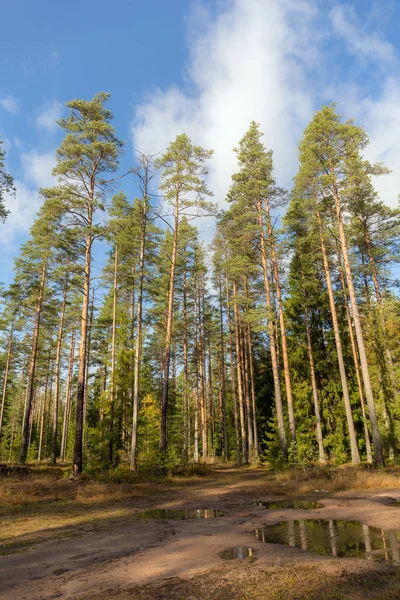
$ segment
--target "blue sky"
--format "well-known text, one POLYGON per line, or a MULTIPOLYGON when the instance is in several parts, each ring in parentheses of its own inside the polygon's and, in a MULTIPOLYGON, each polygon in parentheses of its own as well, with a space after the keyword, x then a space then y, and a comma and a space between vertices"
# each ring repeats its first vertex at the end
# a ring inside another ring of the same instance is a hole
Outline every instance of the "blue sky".
MULTIPOLYGON (((17 200, 10 200, 11 215, 6 225, 1 226, 0 280, 8 282, 12 276, 12 262, 26 236, 40 202, 37 189, 50 183, 55 150, 61 139, 54 121, 62 114, 64 102, 75 97, 88 98, 100 90, 111 92, 110 108, 114 111, 117 135, 126 142, 121 170, 133 162, 133 145, 146 152, 162 151, 178 132, 186 131, 195 142, 215 149, 215 157, 211 164, 209 185, 214 190, 216 201, 222 206, 235 163, 232 150, 252 119, 259 121, 265 134, 264 143, 274 150, 277 177, 282 185, 289 187, 296 168, 297 142, 313 111, 324 103, 336 100, 342 115, 355 117, 366 129, 372 141, 367 153, 370 160, 381 160, 400 171, 400 35, 400 2, 393 0, 358 0, 348 3, 325 0, 225 0, 209 1, 173 0, 149 0, 145 3, 132 0, 96 1, 15 0, 2 3, 2 33, 0 43, 0 135, 5 142, 8 168, 16 178, 17 200)), ((400 176, 395 172, 376 185, 384 200, 394 207, 400 188, 400 176)), ((205 241, 212 236, 213 225, 209 221, 199 223, 205 241)), ((127 193, 134 193, 127 183, 127 193)))

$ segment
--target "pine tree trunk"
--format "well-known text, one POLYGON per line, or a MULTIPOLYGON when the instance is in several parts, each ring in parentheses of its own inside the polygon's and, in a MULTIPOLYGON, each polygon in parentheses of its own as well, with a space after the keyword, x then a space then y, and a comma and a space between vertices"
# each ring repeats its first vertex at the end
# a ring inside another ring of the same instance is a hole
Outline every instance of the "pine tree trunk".
POLYGON ((5 403, 7 395, 8 378, 11 360, 13 337, 14 324, 12 320, 11 324, 8 344, 7 353, 3 385, 2 396, 0 411, 0 440, 1 442, 1 437, 4 415, 5 403))
POLYGON ((315 372, 315 368, 312 347, 309 319, 309 310, 306 306, 305 311, 305 323, 307 343, 307 347, 309 359, 314 406, 315 417, 316 421, 316 434, 319 451, 319 462, 322 464, 326 463, 326 457, 323 442, 320 411, 318 390, 315 372))
POLYGON ((199 462, 199 358, 198 342, 199 334, 198 328, 199 324, 199 310, 198 303, 197 284, 196 282, 194 293, 195 313, 194 336, 194 350, 195 372, 194 399, 194 450, 193 459, 196 464, 199 462))
POLYGON ((200 389, 201 424, 202 438, 202 454, 203 460, 206 460, 208 455, 208 428, 207 409, 206 396, 205 373, 205 355, 204 340, 205 336, 204 331, 204 282, 202 276, 199 283, 199 330, 200 334, 199 339, 199 367, 200 389))
POLYGON ((114 252, 113 286, 113 298, 112 321, 111 361, 111 375, 110 412, 110 421, 109 436, 110 434, 108 453, 108 458, 111 464, 113 461, 114 435, 114 423, 115 407, 116 391, 115 376, 116 354, 117 310, 117 284, 118 262, 118 246, 116 242, 114 252))
POLYGON ((243 367, 240 344, 239 319, 239 315, 237 285, 235 280, 233 283, 234 320, 235 340, 236 349, 237 369, 238 394, 238 398, 240 422, 241 438, 242 456, 242 460, 245 464, 248 462, 246 429, 245 424, 244 404, 243 373, 243 367))
POLYGON ((379 284, 376 266, 372 251, 372 246, 369 234, 367 228, 364 226, 364 237, 367 250, 367 254, 371 269, 371 273, 374 286, 376 299, 378 307, 378 311, 380 319, 380 323, 383 335, 383 341, 388 365, 388 369, 394 393, 397 399, 399 393, 395 375, 392 355, 390 347, 388 343, 386 335, 387 327, 383 307, 382 295, 379 284))
MULTIPOLYGON (((46 408, 48 392, 49 372, 49 362, 48 364, 46 378, 44 390, 42 393, 42 398, 40 406, 40 430, 39 437, 38 458, 39 463, 42 457, 43 437, 45 416, 46 412, 46 408)), ((49 356, 50 359, 50 353, 49 356)))
POLYGON ((384 460, 383 451, 377 417, 369 371, 362 329, 353 281, 348 253, 342 217, 342 209, 333 172, 331 171, 333 187, 333 194, 335 202, 336 213, 345 272, 352 310, 355 328, 365 392, 367 402, 371 428, 374 451, 374 457, 376 465, 384 465, 384 460))
POLYGON ((214 413, 213 390, 212 370, 211 349, 210 340, 208 340, 209 345, 208 350, 208 401, 209 411, 210 433, 211 456, 215 458, 215 422, 214 413))
POLYGON ((233 347, 232 327, 231 322, 230 303, 229 286, 228 278, 225 277, 226 292, 227 314, 229 341, 230 360, 231 382, 233 405, 234 418, 235 438, 236 460, 237 464, 240 464, 240 441, 238 417, 237 399, 236 390, 235 364, 234 360, 233 347))
POLYGON ((244 395, 245 401, 247 429, 248 449, 248 458, 249 462, 253 462, 254 458, 254 449, 253 432, 250 399, 250 382, 249 365, 248 354, 246 346, 245 326, 242 322, 239 330, 240 334, 241 352, 243 359, 243 367, 244 373, 243 377, 244 385, 244 395))
POLYGON ((178 244, 179 216, 179 193, 177 189, 175 200, 173 242, 169 286, 165 346, 163 370, 163 381, 161 407, 160 449, 163 454, 167 453, 168 441, 167 427, 168 407, 169 376, 171 352, 171 342, 174 298, 175 278, 178 244))
POLYGON ((221 365, 220 380, 221 402, 221 435, 222 441, 221 445, 223 449, 223 458, 225 462, 227 459, 227 448, 228 444, 227 439, 226 412, 226 390, 225 367, 225 356, 224 339, 223 316, 222 291, 221 280, 219 280, 219 301, 220 323, 220 347, 221 365))
POLYGON ((79 361, 76 404, 76 416, 75 437, 73 459, 72 474, 74 477, 78 475, 82 472, 83 464, 83 436, 84 404, 87 350, 88 325, 89 309, 90 280, 91 272, 92 230, 94 187, 90 191, 90 199, 88 208, 87 227, 87 233, 85 245, 85 260, 83 290, 83 296, 81 316, 81 327, 80 338, 79 361))
POLYGON ((30 364, 29 368, 26 392, 25 406, 23 422, 19 460, 21 464, 25 463, 27 455, 29 443, 30 419, 32 408, 34 389, 34 382, 36 366, 38 344, 44 291, 47 272, 47 267, 48 257, 46 254, 42 268, 41 279, 37 301, 35 322, 33 336, 30 364))
POLYGON ((281 291, 278 264, 274 240, 274 234, 272 226, 269 205, 267 200, 266 203, 267 228, 270 242, 271 254, 275 283, 277 301, 281 335, 282 351, 285 386, 288 406, 289 428, 292 442, 296 442, 296 432, 293 402, 292 389, 290 375, 289 357, 288 355, 286 331, 281 291))
POLYGON ((88 333, 86 353, 86 367, 85 378, 84 397, 83 420, 83 443, 85 443, 85 431, 87 412, 88 399, 89 379, 89 371, 91 350, 92 330, 94 310, 94 297, 96 291, 92 290, 92 299, 90 305, 90 310, 88 328, 88 333))
POLYGON ((42 388, 40 388, 37 395, 38 397, 38 402, 36 398, 36 402, 38 403, 38 411, 37 428, 39 431, 38 456, 37 457, 38 462, 41 462, 42 444, 44 417, 45 394, 42 388))
POLYGON ((258 198, 257 205, 259 228, 259 234, 261 255, 264 283, 265 296, 268 316, 268 332, 270 343, 270 348, 274 387, 275 400, 279 439, 282 453, 286 460, 287 456, 287 444, 280 385, 277 353, 275 339, 275 330, 273 313, 271 299, 271 294, 268 274, 267 255, 265 246, 264 231, 261 200, 258 198))
POLYGON ((135 350, 134 371, 133 404, 132 433, 130 466, 131 470, 137 471, 137 439, 138 417, 139 405, 140 383, 141 361, 143 326, 143 291, 145 268, 145 250, 147 222, 147 178, 146 180, 143 202, 143 208, 141 218, 141 232, 139 262, 139 279, 138 286, 136 340, 135 350))
POLYGON ((341 341, 334 295, 331 280, 330 271, 327 254, 321 217, 317 207, 316 214, 319 230, 320 242, 326 281, 333 326, 340 375, 348 429, 352 461, 353 464, 359 464, 360 459, 353 419, 351 404, 349 395, 341 341))
POLYGON ((69 264, 67 264, 66 278, 64 287, 58 336, 56 352, 55 377, 54 403, 53 416, 52 447, 52 451, 51 464, 56 465, 57 455, 58 421, 60 386, 61 362, 62 345, 63 339, 64 323, 69 280, 69 264))
POLYGON ((337 243, 336 245, 336 249, 338 260, 341 283, 344 297, 344 301, 351 344, 359 392, 363 423, 366 447, 367 460, 368 464, 373 462, 372 450, 365 407, 363 390, 356 343, 354 337, 353 326, 348 301, 347 293, 344 276, 340 253, 337 243))
POLYGON ((75 329, 73 329, 71 335, 70 348, 67 379, 66 383, 65 402, 64 412, 63 419, 63 424, 61 446, 60 458, 61 462, 65 462, 66 456, 68 436, 69 422, 70 413, 71 397, 71 390, 73 373, 73 369, 75 349, 75 329))
POLYGON ((248 348, 249 357, 250 373, 250 381, 252 401, 253 426, 254 448, 254 458, 257 462, 259 455, 257 422, 256 403, 255 387, 254 368, 254 361, 252 344, 251 327, 249 322, 247 326, 248 348))
POLYGON ((184 454, 187 459, 189 459, 190 451, 190 426, 189 403, 188 388, 189 384, 188 369, 188 326, 187 303, 187 254, 186 247, 185 245, 184 260, 183 287, 183 319, 184 323, 183 342, 183 361, 184 383, 183 399, 184 413, 184 454))

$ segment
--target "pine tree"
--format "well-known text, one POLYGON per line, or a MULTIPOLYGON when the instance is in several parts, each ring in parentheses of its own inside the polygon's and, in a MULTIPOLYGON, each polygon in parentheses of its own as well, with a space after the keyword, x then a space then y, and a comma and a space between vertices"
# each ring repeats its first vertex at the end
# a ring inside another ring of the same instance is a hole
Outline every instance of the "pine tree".
POLYGON ((118 158, 122 144, 114 135, 114 130, 111 124, 112 113, 103 106, 110 96, 100 91, 91 101, 76 100, 66 103, 71 112, 68 118, 59 120, 59 124, 66 135, 57 153, 57 164, 52 173, 60 179, 58 186, 42 190, 45 197, 52 201, 65 216, 67 225, 79 229, 85 250, 83 284, 78 383, 76 411, 76 420, 73 474, 77 475, 82 471, 83 461, 83 435, 84 407, 90 286, 91 276, 92 248, 94 240, 103 234, 102 227, 97 224, 95 216, 97 212, 103 210, 105 195, 111 184, 110 180, 105 178, 105 174, 115 172, 118 165, 118 158))
POLYGON ((212 155, 212 151, 205 150, 198 146, 194 146, 186 135, 177 135, 175 141, 171 143, 164 155, 156 161, 156 168, 162 169, 162 182, 160 187, 166 201, 173 208, 173 225, 170 225, 173 235, 168 295, 165 346, 163 360, 163 377, 161 413, 160 448, 162 453, 166 453, 168 444, 167 430, 168 398, 171 352, 171 341, 177 256, 179 235, 179 227, 182 216, 189 214, 191 219, 213 211, 213 206, 205 199, 212 194, 208 189, 204 179, 207 174, 206 162, 212 155))

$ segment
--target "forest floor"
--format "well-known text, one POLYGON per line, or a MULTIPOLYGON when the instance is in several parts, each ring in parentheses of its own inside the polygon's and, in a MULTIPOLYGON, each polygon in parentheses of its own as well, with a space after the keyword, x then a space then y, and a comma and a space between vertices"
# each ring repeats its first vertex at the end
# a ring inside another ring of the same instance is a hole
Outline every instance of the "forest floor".
POLYGON ((321 519, 354 520, 385 530, 400 529, 400 509, 386 504, 387 497, 400 499, 400 471, 394 468, 384 470, 343 468, 330 472, 326 470, 291 470, 277 474, 261 469, 239 468, 217 468, 200 477, 172 477, 158 481, 142 481, 135 484, 110 484, 53 477, 46 471, 23 477, 0 479, 0 598, 10 600, 84 599, 89 600, 129 600, 139 598, 149 600, 342 600, 397 600, 400 596, 400 568, 385 562, 376 562, 360 558, 338 558, 314 554, 297 548, 260 542, 253 532, 262 526, 292 519, 321 519), (138 512, 153 508, 176 509, 216 509, 227 511, 225 516, 207 519, 168 520, 137 519, 138 512), (268 510, 252 503, 280 499, 322 501, 323 508, 308 510, 268 510), (253 560, 225 560, 217 556, 221 551, 232 546, 250 546, 255 551, 253 560))

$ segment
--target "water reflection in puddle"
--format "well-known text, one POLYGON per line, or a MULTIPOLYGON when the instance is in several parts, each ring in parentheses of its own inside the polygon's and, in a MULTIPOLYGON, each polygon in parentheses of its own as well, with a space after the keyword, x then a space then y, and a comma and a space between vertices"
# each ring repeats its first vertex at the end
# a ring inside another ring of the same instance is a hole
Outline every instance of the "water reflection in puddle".
POLYGON ((231 547, 224 550, 217 555, 221 558, 227 560, 240 559, 238 560, 248 559, 250 560, 254 558, 254 552, 253 548, 244 546, 234 546, 236 547, 231 547))
POLYGON ((211 509, 150 509, 137 514, 137 518, 152 519, 176 519, 180 520, 187 519, 206 519, 225 516, 226 512, 221 510, 211 509))
POLYGON ((283 501, 255 502, 254 501, 253 505, 263 507, 270 510, 275 509, 298 509, 309 510, 323 508, 323 504, 315 501, 289 501, 281 500, 283 501))
POLYGON ((295 521, 280 522, 274 525, 255 530, 255 534, 258 540, 268 543, 282 544, 310 551, 322 555, 331 555, 335 557, 360 558, 365 558, 369 560, 384 560, 400 565, 400 531, 391 530, 385 531, 354 521, 314 520, 297 520, 295 521))

